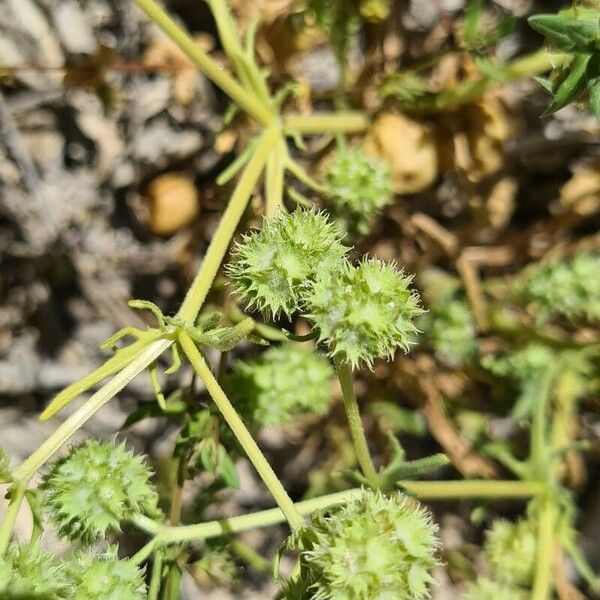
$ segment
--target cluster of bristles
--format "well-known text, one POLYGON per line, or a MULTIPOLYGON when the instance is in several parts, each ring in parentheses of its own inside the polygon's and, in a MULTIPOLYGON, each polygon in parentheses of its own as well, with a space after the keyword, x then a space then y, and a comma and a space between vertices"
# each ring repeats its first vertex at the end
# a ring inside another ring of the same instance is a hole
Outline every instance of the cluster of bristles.
POLYGON ((427 511, 416 502, 400 493, 384 496, 381 492, 366 490, 359 497, 339 507, 315 513, 304 529, 287 540, 287 546, 300 552, 300 571, 287 582, 279 597, 285 600, 392 600, 422 600, 429 597, 429 589, 433 579, 429 571, 439 563, 436 556, 439 543, 436 534, 436 527, 427 511))
POLYGON ((394 264, 367 258, 355 265, 348 260, 349 249, 342 244, 342 234, 327 218, 324 213, 313 210, 297 210, 266 219, 261 229, 246 236, 236 245, 228 271, 235 284, 236 291, 250 309, 255 308, 274 319, 284 315, 290 318, 298 312, 311 322, 328 354, 348 363, 353 367, 364 365, 372 367, 374 359, 391 357, 398 348, 407 350, 417 330, 412 320, 423 313, 416 293, 409 287, 412 279, 394 264))
POLYGON ((492 577, 479 576, 476 581, 470 584, 463 596, 463 600, 526 600, 530 595, 528 591, 532 584, 534 575, 537 544, 535 523, 529 519, 521 519, 515 523, 502 519, 495 521, 491 529, 487 532, 484 548, 484 554, 492 577))
POLYGON ((158 496, 150 479, 152 474, 141 457, 134 455, 123 446, 114 443, 89 440, 81 445, 72 448, 66 456, 56 461, 44 478, 41 497, 42 508, 61 536, 67 538, 81 548, 80 552, 60 560, 53 555, 45 552, 35 543, 20 545, 13 543, 0 561, 0 598, 16 599, 73 600, 141 600, 146 597, 143 571, 130 561, 118 559, 116 547, 112 546, 102 552, 82 548, 104 538, 109 531, 118 531, 122 523, 143 515, 158 518, 161 514, 157 506, 158 496))

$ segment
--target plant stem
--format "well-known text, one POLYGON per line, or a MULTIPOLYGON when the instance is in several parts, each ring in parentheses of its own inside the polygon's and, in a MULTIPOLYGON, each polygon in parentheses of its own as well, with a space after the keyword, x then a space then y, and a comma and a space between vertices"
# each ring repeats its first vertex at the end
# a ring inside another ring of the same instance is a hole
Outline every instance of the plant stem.
POLYGON ((124 388, 126 384, 147 367, 172 344, 172 340, 160 339, 150 344, 139 352, 138 356, 96 392, 78 409, 61 424, 13 473, 14 477, 24 484, 60 447, 68 441, 77 430, 105 404, 124 388))
POLYGON ((341 386, 345 411, 351 436, 358 462, 363 473, 369 484, 373 488, 379 488, 379 478, 369 452, 356 397, 353 389, 351 369, 346 362, 336 356, 334 363, 341 386))
POLYGON ((0 556, 2 556, 6 551, 9 545, 12 531, 22 503, 25 493, 25 486, 21 484, 16 484, 12 491, 12 494, 9 502, 9 506, 4 519, 0 527, 0 556))
POLYGON ((294 113, 290 113, 283 116, 283 124, 284 130, 308 135, 313 134, 338 133, 356 133, 361 132, 367 129, 370 123, 368 116, 364 113, 359 111, 343 111, 334 113, 320 113, 309 115, 303 115, 294 113))
POLYGON ((540 507, 538 522, 537 555, 532 594, 532 600, 549 600, 552 588, 552 562, 554 550, 554 531, 556 524, 557 511, 552 498, 545 498, 540 507))
POLYGON ((178 316, 187 321, 194 321, 207 295, 250 197, 271 152, 279 136, 279 132, 275 127, 265 130, 258 142, 253 155, 244 169, 206 253, 199 270, 178 312, 178 316))
POLYGON ((158 600, 162 579, 162 572, 164 551, 160 548, 154 555, 150 582, 148 592, 148 600, 158 600))
POLYGON ((273 117, 270 111, 251 93, 243 88, 233 77, 208 55, 201 50, 188 33, 183 30, 154 0, 134 0, 137 4, 150 18, 156 25, 162 29, 196 66, 199 70, 219 87, 238 105, 262 125, 267 125, 272 122, 273 117))
POLYGON ((284 514, 292 530, 298 530, 302 525, 302 519, 284 488, 231 403, 219 385, 193 341, 183 329, 179 335, 179 340, 182 347, 194 369, 203 382, 208 392, 260 476, 284 514))
POLYGON ((522 78, 541 74, 550 70, 554 67, 566 63, 571 55, 552 53, 544 49, 514 60, 503 67, 498 67, 498 77, 485 76, 459 84, 452 89, 435 95, 431 100, 423 100, 415 105, 411 104, 408 108, 416 112, 430 112, 453 109, 477 99, 491 89, 522 78))
POLYGON ((138 565, 144 562, 151 555, 155 548, 157 542, 157 538, 153 538, 148 542, 135 554, 129 559, 132 564, 138 565))
MULTIPOLYGON (((518 481, 458 480, 460 481, 431 481, 425 482, 403 481, 398 483, 401 488, 423 500, 436 500, 478 498, 498 499, 502 498, 517 499, 529 498, 543 493, 546 488, 541 484, 518 481)), ((157 535, 158 542, 162 544, 172 544, 206 539, 279 524, 285 521, 285 516, 279 507, 221 520, 217 520, 198 524, 163 528, 157 535)), ((296 511, 302 515, 310 514, 317 510, 344 503, 361 496, 362 491, 359 487, 327 495, 295 503, 296 511)))

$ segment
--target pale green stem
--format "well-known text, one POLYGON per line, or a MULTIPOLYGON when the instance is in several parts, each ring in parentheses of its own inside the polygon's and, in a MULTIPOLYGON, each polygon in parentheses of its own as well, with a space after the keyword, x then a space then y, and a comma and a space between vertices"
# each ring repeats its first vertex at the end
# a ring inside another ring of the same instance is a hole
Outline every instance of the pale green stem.
POLYGON ((341 386, 345 411, 350 432, 358 462, 362 471, 370 486, 373 488, 379 487, 379 478, 371 457, 369 451, 358 406, 357 400, 353 388, 351 369, 346 362, 336 357, 334 363, 341 386))
MULTIPOLYGON (((466 499, 473 498, 500 499, 526 499, 543 493, 545 489, 543 485, 521 481, 497 481, 472 480, 468 481, 430 481, 426 482, 404 481, 398 482, 402 489, 422 500, 466 499)), ((204 523, 162 528, 157 535, 160 544, 172 544, 206 539, 274 525, 284 522, 286 518, 280 508, 273 508, 262 511, 221 520, 216 520, 204 523)), ((318 510, 345 503, 360 496, 363 491, 359 488, 352 489, 298 502, 294 505, 300 515, 308 515, 318 510)))
POLYGON ((78 409, 61 424, 13 473, 16 480, 24 483, 57 451, 72 437, 77 430, 103 406, 125 387, 135 376, 145 369, 173 343, 170 339, 161 339, 150 344, 140 352, 138 356, 96 392, 78 409))
POLYGON ((188 33, 183 30, 154 0, 134 0, 137 4, 150 18, 156 25, 164 31, 195 65, 198 69, 227 94, 231 99, 256 120, 263 125, 268 125, 273 119, 271 112, 251 93, 243 88, 233 77, 208 55, 201 50, 188 33))
POLYGON ((308 135, 312 134, 339 133, 358 133, 364 131, 369 127, 370 121, 366 114, 358 111, 335 112, 333 113, 319 113, 308 115, 304 115, 293 113, 289 113, 283 116, 283 126, 285 131, 308 135))
POLYGON ((137 553, 132 556, 129 560, 132 564, 138 565, 146 561, 153 552, 157 544, 157 538, 155 537, 143 546, 137 553))
POLYGON ((162 579, 163 557, 163 550, 159 550, 155 553, 154 558, 150 582, 148 590, 148 600, 158 600, 162 579))
POLYGON ((552 564, 554 553, 554 532, 556 525, 557 510, 554 502, 552 498, 545 498, 540 507, 538 521, 537 548, 536 564, 534 576, 534 580, 531 600, 550 600, 552 589, 552 564))
POLYGON ((517 59, 504 66, 498 67, 498 77, 491 77, 485 76, 459 84, 449 91, 438 94, 429 101, 423 101, 409 107, 412 111, 423 112, 454 109, 463 104, 476 100, 489 90, 512 81, 541 74, 550 70, 554 67, 564 64, 570 59, 570 55, 553 53, 544 49, 517 59))
POLYGON ((4 519, 0 527, 0 556, 5 553, 9 545, 12 531, 25 495, 25 485, 18 484, 13 488, 11 497, 9 502, 9 506, 4 519))
POLYGON ((274 146, 279 136, 279 131, 275 128, 269 128, 261 135, 253 155, 244 169, 206 253, 200 268, 188 292, 178 313, 179 317, 186 321, 194 321, 198 312, 202 306, 245 209, 255 186, 274 146))
POLYGON ((179 335, 180 344, 197 374, 203 382, 207 390, 221 413, 276 502, 284 514, 292 530, 298 530, 302 525, 302 519, 289 496, 268 462, 222 389, 206 363, 204 359, 192 340, 186 332, 182 330, 179 335))

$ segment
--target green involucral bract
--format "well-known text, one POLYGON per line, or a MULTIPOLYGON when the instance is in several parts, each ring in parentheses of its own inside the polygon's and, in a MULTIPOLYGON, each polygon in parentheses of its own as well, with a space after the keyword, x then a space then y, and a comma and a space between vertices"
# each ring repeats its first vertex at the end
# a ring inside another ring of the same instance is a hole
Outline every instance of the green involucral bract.
POLYGON ((334 213, 339 217, 350 232, 362 235, 369 233, 372 220, 384 208, 392 202, 393 198, 390 176, 390 171, 388 165, 375 157, 369 156, 359 149, 340 148, 326 174, 326 182, 331 195, 330 200, 334 213))
POLYGON ((428 512, 414 500, 396 492, 388 498, 378 491, 364 490, 362 496, 334 509, 313 515, 311 522, 289 545, 300 550, 300 576, 296 582, 289 582, 282 594, 286 600, 316 599, 321 600, 419 600, 429 597, 429 589, 433 581, 430 570, 439 563, 435 555, 440 544, 436 536, 437 528, 428 512))
POLYGON ((533 521, 522 519, 515 523, 502 519, 494 522, 493 526, 487 533, 484 549, 487 560, 496 579, 509 583, 526 586, 530 586, 534 575, 536 552, 536 528, 533 521))
POLYGON ((0 598, 7 600, 60 600, 70 598, 70 581, 63 566, 59 565, 52 554, 44 552, 38 544, 19 545, 15 543, 10 545, 6 554, 0 558, 0 598))
POLYGON ((116 547, 109 547, 103 554, 83 554, 76 560, 69 564, 69 574, 72 580, 74 589, 72 600, 145 600, 147 596, 143 573, 137 566, 126 560, 118 560, 116 547))
POLYGON ((265 218, 261 229, 244 236, 242 241, 235 246, 228 271, 235 283, 235 289, 250 309, 257 309, 276 319, 281 313, 290 316, 300 308, 303 294, 317 274, 339 266, 349 249, 341 244, 341 233, 320 211, 299 209, 289 214, 280 212, 276 217, 265 218))
POLYGON ((319 341, 326 345, 331 356, 338 356, 355 368, 363 364, 371 367, 376 358, 391 358, 399 347, 407 352, 418 330, 412 321, 424 312, 420 307, 418 294, 409 288, 413 276, 408 276, 394 264, 374 259, 366 259, 356 266, 345 263, 335 271, 325 271, 320 273, 306 298, 307 317, 319 331, 319 341))
POLYGON ((471 312, 466 302, 444 298, 443 300, 432 305, 429 312, 422 316, 418 321, 418 325, 430 342, 440 359, 453 366, 457 366, 477 354, 478 348, 475 323, 471 312))
POLYGON ((538 270, 525 280, 518 283, 515 290, 518 297, 532 306, 542 322, 558 315, 574 321, 581 320, 592 322, 600 320, 600 278, 598 274, 600 270, 600 255, 586 254, 580 254, 569 260, 561 261, 550 264, 538 270))
POLYGON ((88 440, 79 446, 73 447, 67 455, 57 461, 45 477, 42 485, 44 506, 62 536, 89 544, 103 537, 108 530, 118 530, 122 521, 141 513, 156 515, 158 496, 150 481, 151 472, 142 458, 126 450, 124 444, 88 440))
POLYGON ((323 414, 328 409, 331 399, 331 385, 333 370, 326 359, 309 348, 295 343, 285 343, 267 350, 256 359, 235 362, 229 382, 233 402, 247 424, 253 429, 265 425, 279 425, 290 421, 294 416, 305 413, 323 414))
POLYGON ((464 594, 462 595, 461 600, 528 600, 529 594, 523 590, 504 583, 492 580, 484 577, 480 577, 474 582, 470 584, 464 594))

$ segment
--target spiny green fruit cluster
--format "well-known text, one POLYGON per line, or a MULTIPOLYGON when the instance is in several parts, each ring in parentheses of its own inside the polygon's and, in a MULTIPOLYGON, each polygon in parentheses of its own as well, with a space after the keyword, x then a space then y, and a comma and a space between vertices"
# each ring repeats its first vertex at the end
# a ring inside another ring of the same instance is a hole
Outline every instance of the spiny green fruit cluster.
POLYGON ((158 495, 150 480, 151 472, 142 458, 127 450, 123 444, 88 440, 82 444, 72 448, 66 456, 58 460, 44 478, 42 486, 44 506, 62 536, 89 544, 103 537, 108 530, 119 530, 120 523, 141 513, 157 515, 158 495))
POLYGON ((142 571, 129 561, 118 559, 116 547, 111 547, 105 553, 94 555, 90 553, 81 555, 77 561, 71 565, 71 576, 74 583, 75 593, 73 600, 145 600, 146 596, 144 579, 142 571))
POLYGON ((524 590, 514 587, 508 584, 483 577, 479 577, 476 581, 470 584, 462 596, 462 600, 526 600, 530 597, 524 590))
POLYGON ((393 198, 389 168, 387 164, 357 148, 340 147, 334 159, 326 172, 326 183, 330 193, 330 203, 336 216, 338 216, 349 231, 363 236, 369 232, 373 218, 392 202, 393 198))
POLYGON ((534 523, 527 519, 522 519, 515 523, 501 519, 494 522, 493 526, 487 533, 484 549, 485 555, 495 578, 506 583, 529 586, 533 579, 537 544, 536 539, 536 528, 534 523))
POLYGON ((354 367, 364 364, 371 367, 374 359, 380 357, 391 358, 398 347, 408 351, 410 341, 418 331, 412 320, 422 314, 418 297, 409 287, 412 279, 394 265, 375 259, 366 259, 356 266, 346 263, 334 272, 321 272, 307 296, 308 318, 319 331, 319 339, 328 349, 331 356, 338 356, 354 367))
POLYGON ((496 375, 502 377, 509 377, 514 380, 526 382, 537 377, 542 372, 554 361, 554 355, 551 349, 541 344, 530 344, 519 350, 504 356, 487 356, 482 359, 482 365, 496 375))
POLYGON ((232 254, 233 262, 228 268, 237 292, 250 308, 259 310, 275 319, 282 313, 289 317, 301 308, 302 294, 320 271, 334 268, 343 261, 349 249, 341 243, 341 234, 335 226, 327 220, 323 214, 314 210, 298 210, 290 214, 281 213, 274 217, 264 219, 261 229, 244 236, 242 242, 236 245, 232 254))
POLYGON ((418 325, 422 330, 441 360, 453 366, 457 366, 476 355, 478 350, 478 345, 476 339, 476 329, 474 319, 467 303, 462 300, 444 298, 443 301, 436 302, 430 307, 430 311, 418 321, 418 325))
POLYGON ((304 346, 293 343, 285 343, 279 346, 272 347, 255 359, 236 362, 228 383, 234 403, 248 425, 255 428, 265 425, 279 425, 290 421, 294 416, 305 413, 323 414, 328 409, 331 399, 331 383, 333 372, 327 360, 321 355, 304 346))
POLYGON ((569 260, 558 261, 547 265, 536 271, 530 276, 518 282, 515 290, 518 297, 525 302, 531 305, 540 320, 544 321, 556 316, 561 316, 573 321, 581 321, 594 322, 600 320, 600 278, 598 274, 600 270, 600 255, 581 253, 569 260))
POLYGON ((4 600, 144 600, 146 596, 143 572, 135 565, 125 560, 118 560, 117 547, 110 547, 103 553, 83 553, 60 563, 54 555, 44 552, 39 545, 34 543, 25 545, 11 544, 5 556, 0 558, 0 597, 4 600))
POLYGON ((300 550, 300 576, 289 583, 280 596, 286 600, 316 599, 322 600, 420 600, 429 597, 429 588, 433 580, 430 571, 438 562, 436 555, 439 544, 436 534, 437 529, 430 516, 417 502, 399 493, 387 497, 378 491, 363 490, 361 496, 340 507, 316 513, 309 524, 290 544, 300 550))
POLYGON ((64 566, 58 564, 52 554, 44 552, 38 544, 31 543, 25 545, 11 544, 4 556, 0 556, 0 597, 6 600, 20 600, 24 599, 35 600, 54 600, 65 599, 69 597, 69 580, 64 566))
POLYGON ((412 321, 423 313, 416 293, 410 289, 412 278, 394 265, 373 259, 366 259, 357 265, 351 264, 346 257, 348 249, 342 246, 333 227, 324 215, 313 210, 299 210, 266 220, 262 231, 247 235, 235 250, 233 265, 228 268, 239 293, 250 308, 258 307, 276 317, 282 310, 289 316, 299 310, 315 325, 321 343, 328 349, 330 356, 335 356, 355 367, 363 365, 371 366, 376 358, 390 358, 398 348, 407 350, 417 330, 412 321), (295 243, 290 246, 290 229, 294 232, 295 243))

